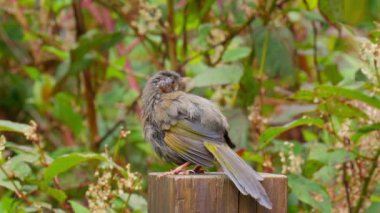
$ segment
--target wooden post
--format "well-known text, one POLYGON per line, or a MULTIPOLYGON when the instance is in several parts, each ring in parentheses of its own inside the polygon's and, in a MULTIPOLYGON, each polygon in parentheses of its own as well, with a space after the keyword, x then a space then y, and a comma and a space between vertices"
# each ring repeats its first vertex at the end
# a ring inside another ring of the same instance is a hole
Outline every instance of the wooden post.
POLYGON ((254 212, 261 213, 287 213, 287 177, 283 175, 263 173, 260 174, 264 177, 263 186, 273 204, 272 210, 268 210, 261 206, 252 198, 241 194, 227 176, 220 172, 192 175, 172 175, 159 177, 160 173, 150 173, 148 180, 148 209, 149 213, 190 213, 194 212, 199 213, 250 213, 254 212))

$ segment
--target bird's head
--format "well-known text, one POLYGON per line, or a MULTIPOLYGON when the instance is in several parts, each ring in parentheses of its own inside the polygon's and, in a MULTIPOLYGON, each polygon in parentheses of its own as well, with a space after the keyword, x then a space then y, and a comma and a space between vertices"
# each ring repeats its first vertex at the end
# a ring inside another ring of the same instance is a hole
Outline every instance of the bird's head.
POLYGON ((183 90, 185 85, 184 84, 183 79, 180 75, 175 72, 171 71, 160 71, 151 78, 148 83, 151 90, 154 90, 155 93, 161 93, 159 94, 165 93, 169 93, 174 92, 179 90, 183 90))
POLYGON ((147 117, 153 110, 154 105, 157 101, 161 99, 161 95, 170 93, 185 89, 185 84, 184 80, 187 78, 183 78, 175 72, 171 71, 160 71, 150 78, 144 88, 142 96, 143 110, 144 117, 147 117))

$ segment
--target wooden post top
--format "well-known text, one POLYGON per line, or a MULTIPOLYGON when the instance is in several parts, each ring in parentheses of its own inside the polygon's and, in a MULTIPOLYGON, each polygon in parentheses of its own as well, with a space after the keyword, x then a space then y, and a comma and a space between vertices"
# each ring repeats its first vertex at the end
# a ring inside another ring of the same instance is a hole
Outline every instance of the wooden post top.
MULTIPOLYGON (((200 179, 225 178, 229 179, 228 178, 224 173, 225 172, 207 172, 203 174, 199 174, 179 175, 167 175, 160 178, 170 178, 181 179, 185 178, 200 179)), ((258 173, 265 179, 277 179, 275 178, 283 179, 287 179, 287 176, 281 174, 267 173, 258 173)), ((158 177, 164 173, 158 172, 151 172, 147 175, 154 177, 158 177)))
POLYGON ((279 174, 263 173, 259 174, 265 179, 261 182, 273 204, 272 210, 266 209, 258 204, 254 199, 249 196, 242 195, 235 186, 223 172, 207 172, 203 174, 177 175, 173 175, 159 176, 164 173, 152 172, 148 174, 148 211, 151 213, 190 213, 194 212, 199 213, 249 213, 253 212, 268 213, 287 213, 287 176, 279 174))

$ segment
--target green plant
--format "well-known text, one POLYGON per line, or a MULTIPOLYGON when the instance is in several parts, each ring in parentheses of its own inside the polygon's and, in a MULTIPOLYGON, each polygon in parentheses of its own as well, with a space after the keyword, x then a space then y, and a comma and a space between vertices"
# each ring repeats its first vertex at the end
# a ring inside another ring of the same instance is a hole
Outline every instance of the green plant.
POLYGON ((147 78, 157 70, 171 69, 191 78, 187 90, 212 100, 222 108, 230 124, 231 137, 240 148, 237 152, 261 171, 287 174, 289 179, 289 212, 338 212, 378 212, 380 208, 379 136, 380 110, 379 88, 380 38, 379 16, 380 4, 378 0, 294 0, 217 1, 213 0, 192 1, 154 0, 149 1, 91 0, 34 1, 30 0, 0 1, 0 133, 6 137, 0 139, 1 165, 0 176, 0 211, 37 211, 44 209, 80 212, 88 210, 91 199, 96 200, 99 193, 85 195, 89 189, 108 192, 105 205, 115 211, 146 211, 146 175, 148 171, 165 171, 172 167, 156 157, 148 144, 144 141, 139 117, 141 108, 139 98, 147 78), (113 178, 118 177, 128 180, 130 172, 128 165, 141 174, 136 180, 143 189, 130 188, 120 195, 115 192, 120 188, 113 178))

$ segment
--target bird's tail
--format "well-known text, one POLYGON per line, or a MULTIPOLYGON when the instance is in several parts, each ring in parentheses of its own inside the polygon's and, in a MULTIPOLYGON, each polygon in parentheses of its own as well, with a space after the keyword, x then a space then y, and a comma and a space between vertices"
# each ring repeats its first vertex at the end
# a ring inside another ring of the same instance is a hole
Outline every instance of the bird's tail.
POLYGON ((226 174, 233 182, 240 192, 245 195, 249 195, 255 199, 261 205, 269 209, 272 209, 272 204, 260 182, 264 179, 248 165, 230 148, 226 145, 222 145, 209 142, 205 142, 205 146, 213 155, 220 164, 226 174))

